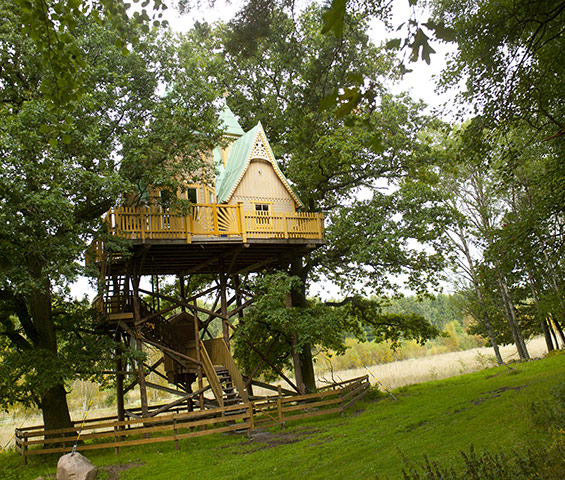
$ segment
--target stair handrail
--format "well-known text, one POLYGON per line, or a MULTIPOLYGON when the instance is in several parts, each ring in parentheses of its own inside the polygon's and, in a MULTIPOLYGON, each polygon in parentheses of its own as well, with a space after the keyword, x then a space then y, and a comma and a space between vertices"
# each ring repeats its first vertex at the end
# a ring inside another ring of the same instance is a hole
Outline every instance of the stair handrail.
POLYGON ((222 345, 221 350, 221 354, 223 358, 223 363, 230 375, 231 379, 244 403, 249 403, 249 396, 244 383, 243 378, 226 344, 222 341, 217 343, 222 345))
POLYGON ((200 348, 201 360, 206 376, 220 407, 224 407, 223 396, 223 390, 221 384, 205 346, 202 340, 199 340, 200 344, 200 348))

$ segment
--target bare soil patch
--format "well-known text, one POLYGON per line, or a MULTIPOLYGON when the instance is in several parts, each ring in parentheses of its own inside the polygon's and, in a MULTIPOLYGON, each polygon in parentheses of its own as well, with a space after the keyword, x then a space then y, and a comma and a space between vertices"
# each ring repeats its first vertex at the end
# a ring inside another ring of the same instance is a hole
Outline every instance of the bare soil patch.
POLYGON ((128 470, 128 469, 143 465, 143 463, 139 462, 130 462, 130 463, 111 465, 99 467, 99 470, 107 471, 108 475, 108 480, 119 480, 119 475, 120 477, 121 472, 128 470))
POLYGON ((247 452, 249 453, 268 448, 272 448, 282 445, 295 443, 320 431, 319 429, 306 427, 307 428, 297 429, 290 432, 279 432, 275 433, 264 430, 256 430, 250 433, 248 441, 242 442, 242 445, 253 445, 256 447, 251 449, 247 452))
POLYGON ((526 385, 521 385, 514 387, 501 387, 492 391, 486 392, 486 396, 481 397, 474 402, 475 407, 483 403, 488 400, 499 397, 503 392, 511 390, 518 391, 526 387, 526 385))

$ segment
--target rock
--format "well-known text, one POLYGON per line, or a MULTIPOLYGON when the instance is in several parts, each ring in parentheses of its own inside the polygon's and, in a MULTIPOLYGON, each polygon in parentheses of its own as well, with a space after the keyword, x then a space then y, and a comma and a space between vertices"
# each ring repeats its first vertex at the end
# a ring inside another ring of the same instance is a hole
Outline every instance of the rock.
POLYGON ((79 453, 73 453, 75 454, 70 453, 62 456, 59 460, 57 466, 57 480, 94 480, 97 475, 97 468, 85 457, 79 453))

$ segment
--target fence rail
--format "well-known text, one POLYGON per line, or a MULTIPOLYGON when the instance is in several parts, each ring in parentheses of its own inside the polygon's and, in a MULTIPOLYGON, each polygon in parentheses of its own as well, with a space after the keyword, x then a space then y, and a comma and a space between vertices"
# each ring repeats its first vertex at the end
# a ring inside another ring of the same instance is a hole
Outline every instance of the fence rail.
MULTIPOLYGON (((278 394, 245 403, 194 412, 172 414, 163 414, 158 416, 117 421, 115 416, 93 419, 83 425, 77 451, 113 448, 117 454, 120 447, 174 441, 178 450, 178 440, 224 432, 236 431, 240 432, 252 430, 259 427, 266 427, 278 425, 282 427, 289 421, 337 413, 341 413, 366 395, 369 390, 368 375, 327 387, 316 393, 293 396, 283 396, 280 389, 278 394)), ((29 455, 36 455, 68 452, 76 442, 80 427, 77 421, 74 427, 55 430, 46 430, 41 426, 19 428, 15 430, 16 450, 24 456, 25 464, 29 455)))

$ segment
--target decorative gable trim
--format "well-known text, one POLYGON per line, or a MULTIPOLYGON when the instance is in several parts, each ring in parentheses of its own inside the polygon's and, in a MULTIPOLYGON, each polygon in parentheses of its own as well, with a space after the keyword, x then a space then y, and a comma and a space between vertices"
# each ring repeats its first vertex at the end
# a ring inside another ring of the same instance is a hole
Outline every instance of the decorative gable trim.
POLYGON ((251 160, 256 159, 266 160, 270 163, 279 179, 283 184, 297 205, 304 207, 303 203, 295 193, 280 169, 271 149, 261 124, 260 121, 257 126, 258 130, 254 140, 253 145, 246 159, 245 165, 233 186, 227 196, 225 201, 229 202, 247 171, 251 160))
POLYGON ((261 137, 261 132, 259 132, 255 140, 254 145, 251 151, 250 159, 263 159, 269 161, 268 151, 261 137))

